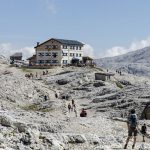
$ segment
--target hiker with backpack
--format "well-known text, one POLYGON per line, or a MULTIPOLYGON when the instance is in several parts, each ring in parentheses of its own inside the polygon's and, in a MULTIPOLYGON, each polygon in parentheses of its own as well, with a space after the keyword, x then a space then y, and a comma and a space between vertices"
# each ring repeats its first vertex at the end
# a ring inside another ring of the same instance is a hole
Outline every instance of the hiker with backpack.
POLYGON ((132 109, 130 113, 127 121, 128 131, 128 135, 125 146, 124 145, 124 149, 128 149, 127 148, 128 143, 132 136, 134 136, 134 141, 133 142, 132 149, 134 149, 136 141, 137 134, 138 132, 137 128, 138 126, 138 122, 137 115, 135 113, 135 109, 132 109))
POLYGON ((141 128, 141 132, 143 137, 143 142, 145 142, 145 137, 147 129, 146 124, 144 123, 141 128))

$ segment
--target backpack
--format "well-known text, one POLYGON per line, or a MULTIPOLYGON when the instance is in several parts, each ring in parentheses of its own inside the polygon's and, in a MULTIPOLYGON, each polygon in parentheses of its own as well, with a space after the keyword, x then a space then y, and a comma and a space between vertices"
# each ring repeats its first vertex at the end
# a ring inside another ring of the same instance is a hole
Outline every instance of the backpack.
POLYGON ((136 114, 131 114, 130 117, 129 121, 130 127, 136 127, 137 125, 137 118, 136 114))

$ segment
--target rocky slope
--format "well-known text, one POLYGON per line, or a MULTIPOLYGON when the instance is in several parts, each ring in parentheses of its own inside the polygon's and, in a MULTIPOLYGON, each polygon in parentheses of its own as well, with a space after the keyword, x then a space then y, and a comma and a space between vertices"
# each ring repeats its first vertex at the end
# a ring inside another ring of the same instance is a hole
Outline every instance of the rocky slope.
MULTIPOLYGON (((99 72, 99 69, 93 68, 78 68, 74 67, 62 68, 57 67, 53 69, 50 69, 48 74, 43 76, 42 74, 42 70, 29 70, 10 67, 6 64, 0 63, 0 102, 1 106, 0 115, 0 150, 77 150, 79 149, 84 150, 100 150, 123 149, 123 147, 127 134, 126 124, 124 122, 126 113, 130 108, 135 107, 138 113, 140 114, 146 102, 150 100, 143 96, 150 95, 149 88, 150 80, 146 78, 124 75, 120 76, 116 74, 110 81, 95 81, 94 73, 99 72), (72 110, 69 114, 67 107, 68 103, 70 103, 74 98, 77 109, 77 118, 72 110), (86 108, 88 116, 85 118, 78 117, 82 108, 86 108), (38 77, 34 77, 29 79, 24 75, 31 72, 34 74, 38 71, 38 77), (58 98, 55 97, 55 91, 58 94, 58 98), (46 94, 47 99, 43 98, 46 94)), ((137 142, 136 149, 148 150, 150 147, 150 139, 146 137, 146 143, 141 142, 141 136, 139 136, 137 142)), ((150 121, 144 121, 148 126, 148 132, 150 132, 150 121)), ((131 148, 131 141, 128 147, 131 148)), ((140 124, 144 123, 141 119, 140 124)))
POLYGON ((150 76, 150 47, 146 47, 146 48, 141 49, 131 52, 130 52, 126 54, 114 57, 104 58, 95 60, 96 64, 101 67, 108 68, 110 68, 114 70, 119 69, 127 73, 132 74, 143 76, 150 76))

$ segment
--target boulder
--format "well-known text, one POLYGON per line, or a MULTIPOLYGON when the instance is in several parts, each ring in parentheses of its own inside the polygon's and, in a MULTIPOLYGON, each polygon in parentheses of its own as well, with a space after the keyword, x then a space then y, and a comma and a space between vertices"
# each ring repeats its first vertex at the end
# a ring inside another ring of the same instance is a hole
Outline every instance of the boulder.
POLYGON ((102 82, 96 82, 92 85, 95 87, 105 86, 106 85, 102 82))
POLYGON ((12 122, 13 119, 9 116, 0 116, 0 123, 2 126, 11 127, 13 124, 13 120, 12 122))
POLYGON ((129 81, 125 80, 120 80, 119 82, 123 85, 127 86, 128 85, 132 85, 129 81))
POLYGON ((28 132, 24 134, 23 134, 21 139, 19 140, 25 145, 30 145, 31 143, 31 136, 28 132))
POLYGON ((81 143, 85 143, 86 142, 86 138, 82 135, 77 135, 79 134, 75 135, 68 135, 68 143, 76 144, 81 143))
POLYGON ((70 82, 64 79, 60 79, 62 80, 57 80, 56 83, 60 85, 64 85, 70 82))
POLYGON ((27 130, 27 125, 23 123, 19 122, 15 122, 14 125, 16 127, 20 133, 22 132, 26 132, 27 130))

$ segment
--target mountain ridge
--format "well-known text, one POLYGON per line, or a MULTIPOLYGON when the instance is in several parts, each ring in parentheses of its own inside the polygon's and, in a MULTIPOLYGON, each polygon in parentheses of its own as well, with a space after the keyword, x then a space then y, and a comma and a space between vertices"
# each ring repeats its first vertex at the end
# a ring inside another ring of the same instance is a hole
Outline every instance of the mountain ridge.
POLYGON ((109 68, 113 70, 120 69, 125 72, 128 73, 129 73, 142 76, 150 76, 150 46, 148 47, 147 47, 130 52, 129 52, 125 54, 113 57, 109 57, 97 59, 95 59, 97 66, 105 68, 109 68))

